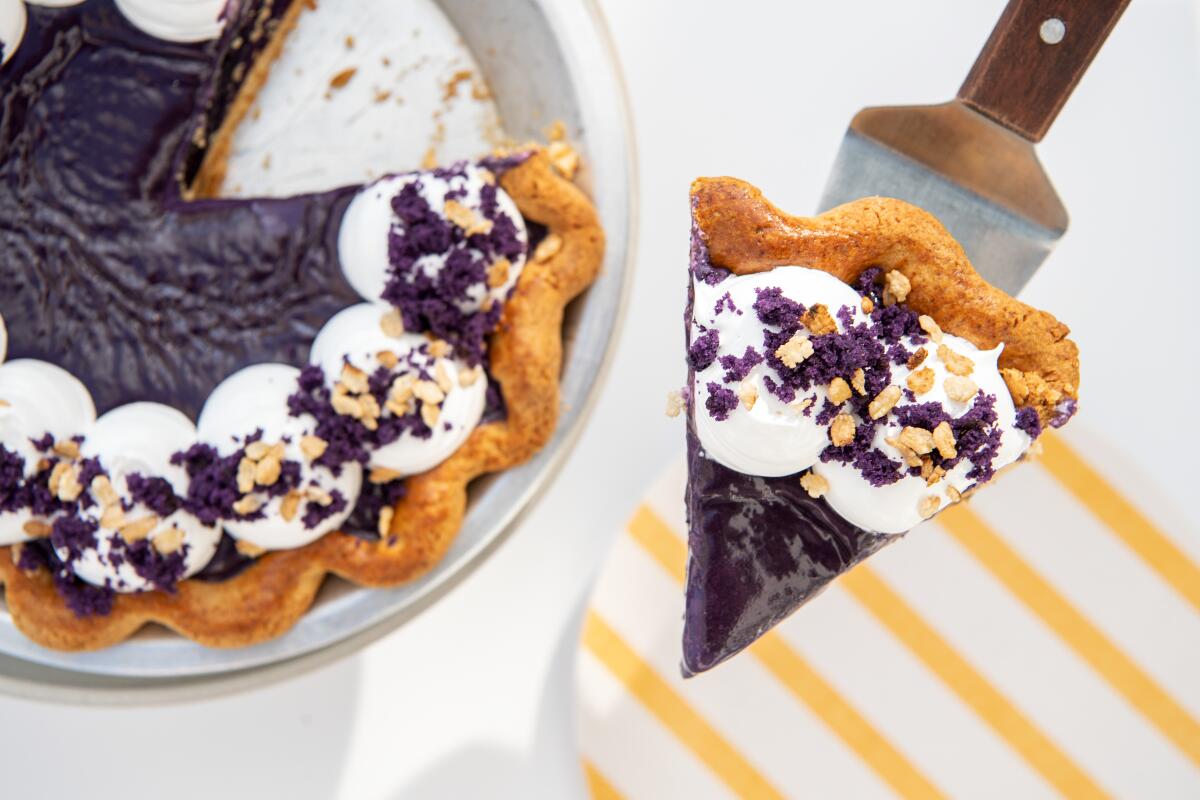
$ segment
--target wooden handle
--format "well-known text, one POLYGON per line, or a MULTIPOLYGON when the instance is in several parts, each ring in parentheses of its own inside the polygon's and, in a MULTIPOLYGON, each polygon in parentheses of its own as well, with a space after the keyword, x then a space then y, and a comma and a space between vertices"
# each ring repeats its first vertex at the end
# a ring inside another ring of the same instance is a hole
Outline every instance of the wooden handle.
POLYGON ((1010 0, 994 30, 959 91, 959 100, 1034 143, 1041 140, 1128 4, 1130 0, 1010 0))

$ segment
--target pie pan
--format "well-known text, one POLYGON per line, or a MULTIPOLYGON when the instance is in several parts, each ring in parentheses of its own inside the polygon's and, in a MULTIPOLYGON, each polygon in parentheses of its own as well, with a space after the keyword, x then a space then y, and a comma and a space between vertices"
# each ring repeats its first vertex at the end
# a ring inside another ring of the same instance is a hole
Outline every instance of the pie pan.
POLYGON ((162 699, 257 685, 349 653, 414 617, 466 576, 500 541, 564 459, 598 389, 621 315, 635 215, 635 169, 626 102, 619 71, 601 15, 590 0, 507 0, 480 4, 469 0, 437 0, 436 4, 461 35, 489 87, 507 134, 516 142, 543 138, 550 124, 561 121, 586 165, 578 181, 595 202, 607 235, 607 248, 600 278, 569 308, 564 328, 563 410, 554 439, 525 465, 472 484, 470 506, 461 531, 444 560, 419 581, 391 589, 364 589, 329 579, 311 610, 286 635, 242 649, 208 649, 159 629, 147 630, 125 643, 98 652, 68 653, 49 650, 29 642, 16 628, 0 604, 0 691, 69 701, 126 702, 131 698, 162 699))

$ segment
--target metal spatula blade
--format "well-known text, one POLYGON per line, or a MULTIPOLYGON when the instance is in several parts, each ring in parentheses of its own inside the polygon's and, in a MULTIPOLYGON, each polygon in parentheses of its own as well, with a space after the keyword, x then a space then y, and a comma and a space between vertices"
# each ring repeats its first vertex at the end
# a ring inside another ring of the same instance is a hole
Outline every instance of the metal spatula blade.
POLYGON ((942 105, 868 108, 855 115, 845 136, 821 200, 820 211, 869 195, 894 197, 918 205, 936 216, 963 246, 974 266, 988 281, 1012 295, 1020 292, 1067 229, 1068 214, 1038 159, 1033 144, 1041 139, 1124 9, 1129 0, 1011 0, 954 101, 942 105))

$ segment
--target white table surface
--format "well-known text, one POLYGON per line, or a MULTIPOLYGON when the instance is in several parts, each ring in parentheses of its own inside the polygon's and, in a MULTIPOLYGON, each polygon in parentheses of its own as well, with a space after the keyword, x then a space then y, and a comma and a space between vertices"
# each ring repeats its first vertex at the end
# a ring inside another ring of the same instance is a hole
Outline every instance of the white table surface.
MULTIPOLYGON (((0 753, 5 797, 346 798, 577 797, 583 794, 573 739, 572 667, 578 624, 590 582, 612 537, 641 491, 682 448, 681 425, 662 416, 664 392, 682 381, 681 318, 687 238, 687 185, 696 175, 731 174, 752 180, 782 207, 800 212, 814 207, 846 122, 861 105, 938 102, 952 96, 1002 8, 999 0, 836 3, 602 0, 628 77, 641 160, 642 218, 637 275, 619 351, 590 424, 568 466, 522 528, 467 583, 419 619, 353 658, 270 689, 183 706, 127 709, 68 708, 0 697, 0 753)), ((1200 372, 1191 344, 1200 275, 1194 233, 1200 220, 1198 148, 1200 125, 1196 6, 1184 0, 1136 0, 1039 150, 1072 215, 1072 229, 1025 295, 1071 325, 1083 350, 1083 425, 1123 437, 1132 467, 1148 472, 1180 503, 1193 491, 1190 453, 1200 442, 1186 400, 1200 395, 1200 372)))

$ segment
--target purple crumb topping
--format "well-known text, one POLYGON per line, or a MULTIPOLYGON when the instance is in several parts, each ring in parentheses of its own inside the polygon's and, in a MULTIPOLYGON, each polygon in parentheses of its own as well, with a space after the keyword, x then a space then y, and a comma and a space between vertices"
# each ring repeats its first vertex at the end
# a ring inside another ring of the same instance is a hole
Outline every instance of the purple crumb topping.
POLYGON ((756 299, 752 307, 759 320, 764 324, 789 329, 795 331, 800 319, 806 311, 805 306, 784 296, 781 287, 766 287, 756 289, 756 299))
MULTIPOLYGON (((314 434, 328 442, 327 450, 315 463, 328 468, 339 475, 342 465, 355 461, 365 466, 368 462, 370 451, 391 443, 407 432, 418 438, 424 439, 432 436, 432 431, 425 423, 417 411, 401 416, 389 413, 379 418, 377 430, 369 430, 359 421, 345 415, 337 414, 332 407, 330 390, 326 384, 324 374, 319 366, 311 365, 301 371, 298 391, 288 398, 289 412, 294 416, 310 415, 318 421, 314 434)), ((369 380, 369 389, 382 408, 386 405, 388 388, 398 371, 387 375, 373 374, 369 380)), ((398 365, 397 370, 417 369, 416 362, 411 360, 398 365)), ((424 371, 419 372, 424 379, 429 377, 424 371)))
POLYGON ((879 288, 882 276, 882 269, 879 267, 872 267, 862 271, 852 285, 855 290, 862 296, 871 297, 873 301, 880 301, 879 288))
POLYGON ((10 512, 18 510, 29 505, 22 492, 25 483, 24 474, 25 463, 23 457, 0 444, 0 512, 10 512))
POLYGON ((722 378, 725 383, 739 382, 746 378, 755 365, 763 362, 763 356, 751 347, 747 347, 744 353, 740 358, 732 355, 726 355, 719 358, 720 365, 726 370, 722 378))
POLYGON ((734 392, 714 382, 708 382, 707 387, 709 395, 705 404, 707 410, 712 417, 719 421, 724 421, 737 406, 739 400, 734 392))
POLYGON ((1078 409, 1078 401, 1072 398, 1066 398, 1058 403, 1055 408, 1055 412, 1049 421, 1050 426, 1054 428, 1060 428, 1066 424, 1076 413, 1078 409))
POLYGON ((1033 407, 1027 406, 1016 409, 1015 427, 1025 432, 1032 439, 1036 439, 1040 434, 1042 430, 1042 426, 1038 413, 1033 407))
POLYGON ((348 505, 347 499, 339 490, 335 489, 329 493, 333 501, 325 505, 312 501, 307 502, 302 518, 303 525, 308 529, 312 529, 330 517, 343 511, 348 505))
POLYGON ((183 577, 186 567, 186 545, 178 551, 164 555, 157 550, 148 538, 129 543, 118 537, 112 541, 114 548, 110 553, 110 559, 116 565, 118 554, 131 565, 135 572, 155 588, 170 593, 175 593, 178 583, 183 577))
POLYGON ((715 329, 710 329, 695 338, 688 352, 689 363, 695 371, 701 371, 705 369, 715 360, 719 347, 719 332, 715 329))
POLYGON ((66 550, 67 560, 71 561, 79 559, 84 552, 97 546, 97 540, 96 533, 98 529, 97 523, 74 516, 59 516, 52 522, 50 540, 56 551, 66 550))
POLYGON ((727 292, 719 298, 714 307, 714 315, 720 315, 726 309, 740 316, 743 312, 735 304, 730 293, 727 292))
POLYGON ((216 525, 221 519, 238 517, 232 506, 242 497, 237 485, 238 465, 242 457, 242 449, 223 458, 213 446, 205 444, 196 444, 187 450, 174 454, 170 463, 183 467, 189 478, 188 493, 183 502, 184 508, 206 525, 216 525))
POLYGON ((54 437, 48 431, 44 436, 35 439, 31 437, 30 441, 34 448, 44 453, 49 452, 52 448, 55 442, 54 437))
MULTIPOLYGON (((419 179, 402 188, 392 200, 392 208, 399 221, 388 233, 389 276, 382 298, 400 310, 406 329, 416 332, 430 332, 454 345, 457 354, 472 365, 483 363, 486 337, 499 321, 502 303, 493 303, 487 311, 464 312, 461 306, 473 303, 472 293, 487 284, 489 266, 502 257, 514 262, 525 252, 526 244, 521 241, 515 221, 499 210, 496 185, 485 185, 480 194, 482 216, 493 223, 490 232, 469 234, 433 209, 421 194, 419 179), (444 264, 431 274, 419 263, 427 257, 444 258, 444 264)), ((431 174, 447 180, 465 176, 465 162, 435 171, 431 174)))
POLYGON ((78 617, 104 616, 111 613, 115 593, 111 588, 94 586, 83 581, 74 574, 70 568, 57 559, 48 540, 36 540, 23 544, 18 565, 22 570, 29 571, 44 568, 50 572, 57 592, 71 611, 78 617))
POLYGON ((181 502, 174 492, 172 485, 166 480, 160 477, 146 477, 136 473, 126 476, 126 487, 134 503, 141 503, 157 515, 164 518, 169 516, 179 509, 181 502))
MULTIPOLYGON (((943 421, 948 422, 955 436, 957 455, 954 459, 943 459, 935 452, 930 454, 934 465, 949 470, 966 458, 973 466, 966 478, 986 483, 994 474, 993 462, 999 450, 1002 432, 997 424, 998 419, 995 409, 996 396, 980 392, 967 412, 955 419, 947 413, 940 403, 932 402, 910 405, 898 406, 893 410, 901 426, 912 426, 932 430, 943 421)), ((915 474, 920 470, 913 467, 915 474)))

